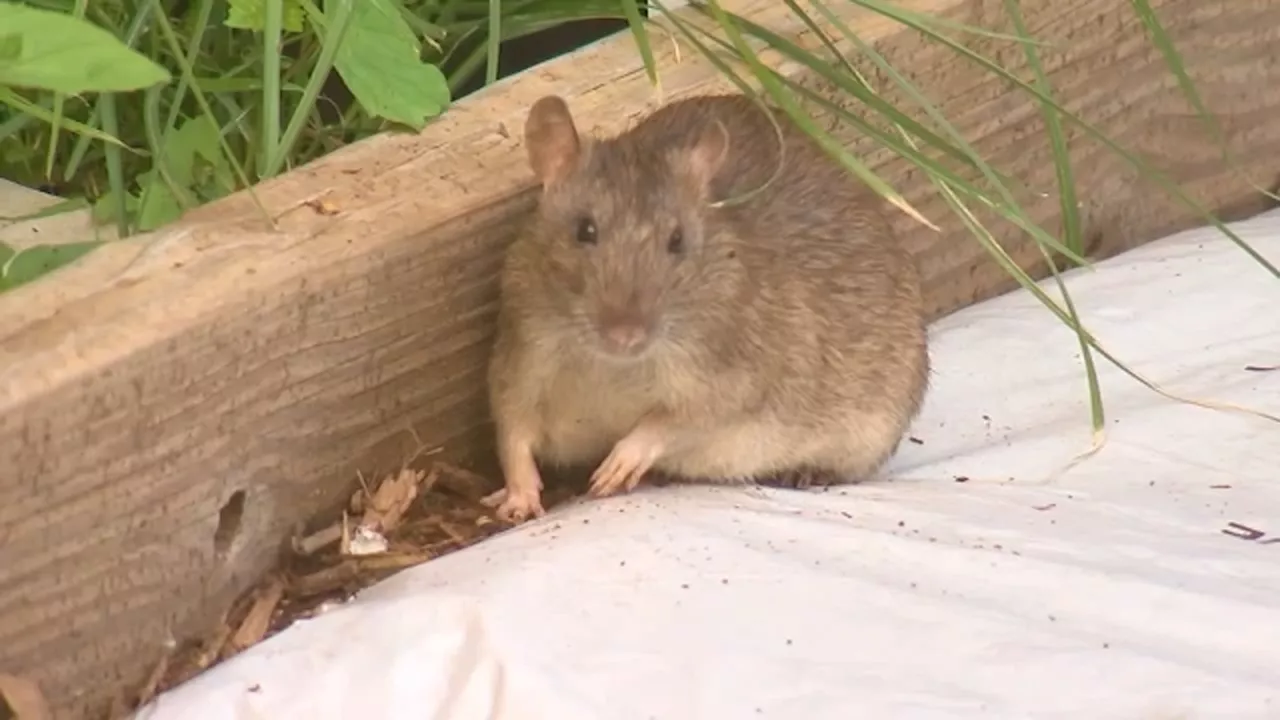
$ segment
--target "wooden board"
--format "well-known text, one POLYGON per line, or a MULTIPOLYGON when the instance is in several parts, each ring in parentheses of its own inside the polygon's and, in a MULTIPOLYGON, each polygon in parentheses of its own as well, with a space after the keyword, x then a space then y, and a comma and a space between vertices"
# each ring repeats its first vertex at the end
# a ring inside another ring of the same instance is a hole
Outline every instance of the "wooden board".
POLYGON ((94 227, 91 211, 87 208, 40 217, 40 212, 49 210, 63 200, 59 197, 25 187, 0 177, 0 243, 18 251, 39 245, 62 245, 94 240, 108 241, 118 238, 114 225, 94 227))
MULTIPOLYGON (((483 385, 501 251, 535 200, 519 133, 527 107, 544 92, 566 95, 584 126, 616 131, 657 103, 626 33, 512 79, 463 102, 420 135, 384 135, 359 143, 258 187, 257 195, 279 225, 271 230, 244 193, 203 208, 160 232, 110 245, 51 277, 0 297, 0 655, 0 671, 37 678, 61 717, 86 717, 144 677, 172 638, 183 638, 214 622, 241 590, 270 568, 297 524, 335 506, 355 485, 356 473, 378 474, 399 465, 420 438, 456 461, 487 464, 491 457, 483 385), (220 511, 233 498, 243 498, 243 511, 228 531, 219 531, 220 511)), ((1233 218, 1265 207, 1248 182, 1272 186, 1280 156, 1279 4, 1265 0, 1152 0, 1242 164, 1229 170, 1126 3, 1104 0, 1020 2, 1029 28, 1057 45, 1044 54, 1058 96, 1070 109, 1166 171, 1207 205, 1233 218)), ((1008 84, 882 19, 869 18, 858 27, 923 90, 985 157, 1029 186, 1031 214, 1054 227, 1057 189, 1037 103, 1008 84)), ((1074 130, 1071 147, 1090 247, 1099 257, 1201 221, 1074 130)), ((935 316, 1012 287, 972 239, 960 233, 930 185, 910 165, 873 152, 877 169, 947 232, 936 234, 900 216, 897 223, 921 263, 935 316)), ((656 44, 667 98, 724 87, 713 71, 686 48, 677 62, 671 44, 656 44)), ((913 8, 996 29, 1008 29, 1001 0, 915 0, 913 8)), ((815 44, 781 2, 743 0, 725 5, 809 46, 815 44)), ((974 37, 969 44, 1029 78, 1016 45, 974 37)), ((1006 225, 996 228, 1018 260, 1032 267, 1039 256, 1006 225)))

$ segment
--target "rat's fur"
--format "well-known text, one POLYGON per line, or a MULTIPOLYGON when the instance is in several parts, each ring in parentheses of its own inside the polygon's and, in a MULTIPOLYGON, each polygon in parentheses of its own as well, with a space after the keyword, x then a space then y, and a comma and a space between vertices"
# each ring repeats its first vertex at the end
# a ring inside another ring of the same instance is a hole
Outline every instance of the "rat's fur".
POLYGON ((830 158, 775 108, 776 127, 749 97, 700 96, 668 104, 616 138, 579 138, 564 102, 551 97, 531 111, 525 135, 532 166, 545 185, 538 209, 504 260, 499 330, 490 371, 491 405, 501 442, 519 436, 540 461, 574 466, 598 462, 644 418, 659 412, 676 437, 652 466, 670 477, 772 481, 799 473, 832 482, 852 482, 870 477, 891 456, 923 401, 930 369, 917 267, 892 235, 883 213, 884 202, 830 158), (623 359, 601 349, 601 318, 620 307, 649 324, 652 338, 641 356, 623 359), (786 143, 783 167, 767 188, 740 204, 713 204, 757 189, 778 170, 778 127, 786 143), (577 243, 576 224, 588 213, 599 227, 596 245, 577 243), (678 223, 684 232, 684 253, 669 253, 667 240, 678 223))

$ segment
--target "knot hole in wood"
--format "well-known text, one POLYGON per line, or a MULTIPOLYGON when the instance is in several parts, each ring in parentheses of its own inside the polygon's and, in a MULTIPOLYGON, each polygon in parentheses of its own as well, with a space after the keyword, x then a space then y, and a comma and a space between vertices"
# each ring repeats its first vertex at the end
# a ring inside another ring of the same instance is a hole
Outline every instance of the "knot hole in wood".
POLYGON ((220 558, 225 557, 230 547, 240 533, 245 502, 245 491, 236 489, 231 495, 219 511, 219 518, 214 535, 214 551, 216 556, 220 558))

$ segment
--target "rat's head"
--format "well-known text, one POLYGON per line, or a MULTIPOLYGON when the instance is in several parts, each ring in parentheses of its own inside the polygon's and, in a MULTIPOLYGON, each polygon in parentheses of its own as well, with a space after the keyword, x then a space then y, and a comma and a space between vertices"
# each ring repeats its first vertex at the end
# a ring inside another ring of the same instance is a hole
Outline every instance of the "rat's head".
POLYGON ((712 212, 709 188, 730 147, 726 127, 712 118, 689 128, 652 126, 604 142, 580 137, 565 101, 550 95, 533 104, 525 126, 525 141, 530 164, 543 190, 529 241, 536 243, 540 279, 561 329, 583 345, 614 361, 630 361, 692 339, 690 321, 720 294, 718 266, 732 253, 714 243, 707 220, 712 212))

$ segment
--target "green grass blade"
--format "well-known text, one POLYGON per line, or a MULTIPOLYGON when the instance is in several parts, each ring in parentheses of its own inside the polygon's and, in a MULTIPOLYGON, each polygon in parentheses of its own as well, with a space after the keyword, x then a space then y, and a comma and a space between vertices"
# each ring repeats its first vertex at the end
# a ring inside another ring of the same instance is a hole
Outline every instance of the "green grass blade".
MULTIPOLYGON (((159 117, 159 109, 162 93, 160 87, 153 87, 145 91, 144 110, 144 131, 148 139, 148 143, 153 149, 152 157, 153 167, 174 197, 184 209, 192 207, 198 203, 185 186, 174 178, 166 151, 169 139, 168 129, 162 129, 159 117)), ((152 190, 155 186, 149 183, 143 186, 138 205, 138 215, 142 214, 152 200, 152 190)))
MULTIPOLYGON (((1053 99, 1004 68, 967 48, 953 39, 924 25, 918 25, 917 30, 957 52, 962 56, 1017 86, 1051 107, 1063 117, 1079 127, 1089 136, 1101 143, 1143 175, 1154 182, 1186 207, 1198 213, 1271 274, 1280 278, 1280 270, 1247 243, 1212 213, 1190 197, 1172 180, 1164 173, 1152 167, 1094 127, 1060 105, 1053 99)), ((898 19, 900 14, 896 8, 865 0, 854 0, 860 4, 881 11, 888 17, 898 19)))
POLYGON ((323 34, 320 51, 299 101, 294 110, 276 153, 269 161, 265 171, 273 175, 280 172, 288 155, 296 147, 298 139, 314 109, 321 90, 332 69, 337 51, 350 24, 352 16, 352 3, 345 0, 334 3, 331 9, 333 16, 331 20, 327 20, 319 8, 308 0, 304 5, 308 18, 320 28, 323 34))
MULTIPOLYGON (((1065 243, 1081 255, 1084 251, 1072 167, 1059 117, 1043 102, 1041 107, 1053 154, 1058 185, 1065 243)), ((1092 425, 1095 435, 1100 435, 1105 429, 1105 414, 1095 364, 1091 350, 1080 329, 1083 325, 1053 257, 1046 251, 1044 257, 1058 286, 1068 313, 1076 324, 1076 333, 1086 374, 1092 425)), ((1047 97, 1052 95, 1052 87, 1044 70, 1035 46, 1024 43, 1023 48, 1037 84, 1047 97)), ((1021 35, 1029 34, 1020 11, 1018 0, 1005 0, 1005 5, 1016 30, 1021 35)))
POLYGON ((9 137, 16 135, 24 130, 34 122, 34 118, 24 113, 16 113, 0 124, 0 142, 9 137))
MULTIPOLYGON (((61 122, 63 118, 65 97, 62 93, 53 92, 53 101, 52 120, 49 135, 45 166, 45 178, 49 180, 53 179, 53 168, 61 136, 61 122)), ((87 0, 77 0, 71 14, 78 19, 83 19, 84 17, 87 0)))
MULTIPOLYGON (((202 90, 195 81, 191 64, 186 61, 172 24, 164 13, 159 0, 151 0, 151 4, 156 11, 157 24, 170 51, 177 60, 181 71, 181 77, 186 79, 201 110, 214 126, 218 126, 217 117, 212 111, 202 90)), ((262 204, 246 174, 244 168, 229 145, 224 134, 219 132, 219 145, 241 185, 268 224, 275 228, 276 223, 270 214, 262 204)))
MULTIPOLYGON (((790 91, 799 95, 805 100, 821 106, 826 110, 920 168, 929 170, 943 178, 953 187, 993 209, 1014 224, 1030 233, 1026 219, 1013 214, 1007 209, 991 201, 983 192, 942 165, 932 161, 909 143, 901 141, 870 124, 847 109, 809 88, 803 86, 771 69, 766 69, 777 81, 786 85, 790 91)), ((735 49, 725 40, 700 27, 690 26, 692 30, 731 54, 735 49)), ((960 151, 940 140, 944 148, 951 148, 955 154, 960 151)), ((706 54, 712 51, 699 43, 698 48, 706 54)), ((962 159, 972 166, 967 155, 961 155, 962 159)), ((744 82, 739 87, 747 88, 744 82)), ((715 63, 720 61, 712 56, 715 63)))
MULTIPOLYGON (((901 7, 896 7, 897 16, 909 20, 916 26, 927 25, 933 27, 949 28, 963 33, 991 39, 1050 48, 1055 47, 1055 44, 1024 36, 994 31, 974 25, 964 23, 941 16, 915 12, 901 7)), ((851 0, 868 7, 874 7, 877 3, 867 0, 851 0)))
MULTIPOLYGON (((797 62, 858 100, 869 109, 875 111, 893 123, 900 125, 930 146, 942 151, 953 159, 976 168, 969 156, 914 119, 902 113, 877 94, 861 80, 827 35, 821 30, 807 13, 800 11, 799 15, 812 32, 819 36, 828 49, 839 61, 845 72, 841 72, 816 54, 807 51, 788 39, 775 33, 767 28, 742 17, 735 18, 748 33, 793 61, 797 62)), ((732 46, 722 43, 727 49, 732 50, 732 46)))
MULTIPOLYGON (((146 29, 151 15, 152 3, 144 3, 136 6, 136 11, 121 40, 128 48, 134 48, 146 29)), ((62 177, 64 181, 69 182, 75 177, 93 139, 102 140, 99 136, 79 131, 79 137, 68 160, 63 169, 62 177)), ((86 124, 92 128, 102 123, 102 100, 100 96, 86 124)), ((102 10, 94 7, 90 10, 102 10)))
MULTIPOLYGON (((1238 169, 1239 163, 1231 152, 1228 144, 1216 117, 1207 107, 1185 67, 1180 54, 1159 19, 1156 13, 1147 0, 1130 0, 1136 14, 1176 80, 1181 90, 1202 120, 1208 131, 1220 148, 1222 158, 1234 169, 1238 169)), ((1246 178, 1247 182, 1258 192, 1276 201, 1280 201, 1280 196, 1246 178)))
POLYGON ((937 226, 929 221, 912 206, 895 190, 871 171, 801 110, 784 90, 783 86, 770 75, 746 42, 734 21, 716 0, 709 0, 705 5, 726 33, 744 61, 762 83, 773 101, 797 123, 805 133, 811 137, 835 159, 861 179, 871 189, 914 219, 935 230, 937 226))
POLYGON ((1154 10, 1146 0, 1130 0, 1131 6, 1146 30, 1153 44, 1160 53, 1177 81, 1179 87, 1200 116, 1210 134, 1225 148, 1225 138, 1213 114, 1209 112, 1194 84, 1188 74, 1179 54, 1174 47, 1172 42, 1159 20, 1154 10))
POLYGON ((499 68, 500 49, 502 41, 502 23, 501 0, 489 0, 488 9, 488 31, 486 39, 486 45, 487 57, 486 62, 485 85, 491 85, 497 81, 499 68))
MULTIPOLYGON (((144 94, 143 121, 154 168, 169 191, 184 209, 196 206, 198 201, 186 186, 175 179, 166 152, 171 137, 175 130, 189 85, 186 76, 179 76, 166 118, 162 124, 159 118, 163 87, 153 87, 144 94)), ((189 24, 191 35, 187 44, 186 63, 192 65, 197 62, 200 56, 205 34, 209 27, 212 10, 212 0, 198 0, 195 15, 189 24)), ((153 200, 154 184, 147 183, 142 186, 138 205, 137 216, 142 217, 153 200)))
MULTIPOLYGON (((1042 103, 1042 109, 1053 152, 1057 177, 1064 234, 1067 245, 1083 255, 1084 251, 1073 172, 1065 138, 1058 116, 1046 105, 1042 103)), ((1095 433, 1101 433, 1104 427, 1105 417, 1101 397, 1101 391, 1091 350, 1083 335, 1076 329, 1085 368, 1091 403, 1091 415, 1095 433)), ((1035 75, 1037 83, 1046 96, 1051 96, 1052 88, 1034 46, 1026 44, 1024 48, 1029 66, 1035 75)), ((1079 318, 1064 282, 1059 275, 1056 262, 1046 253, 1045 258, 1059 286, 1067 311, 1079 325, 1079 318)), ((1006 7, 1018 32, 1025 35, 1027 31, 1016 0, 1006 0, 1006 7)))
MULTIPOLYGON (((968 164, 981 170, 986 177, 1002 193, 1004 204, 995 201, 970 186, 965 186, 983 203, 1031 235, 1040 243, 1046 244, 1077 264, 1087 265, 1087 261, 1069 249, 1034 223, 1018 205, 1002 182, 1002 175, 989 166, 930 102, 877 53, 843 25, 832 13, 827 18, 844 33, 848 33, 847 39, 874 61, 924 108, 933 120, 945 129, 956 140, 956 147, 938 139, 939 144, 962 154, 968 164)), ((904 114, 886 104, 886 117, 900 125, 911 122, 904 114)), ((791 9, 805 19, 807 25, 821 36, 825 36, 815 22, 794 3, 787 2, 791 9)), ((859 85, 869 88, 867 81, 845 63, 858 82, 841 85, 855 93, 859 85)), ((742 18, 730 14, 736 21, 752 31, 760 27, 742 18)), ((782 47, 793 49, 799 59, 808 54, 791 43, 784 42, 782 47)), ((822 11, 831 12, 815 0, 811 3, 822 11)), ((762 34, 769 38, 778 38, 766 30, 762 34)), ((936 172, 941 168, 930 162, 936 172)), ((705 10, 701 2, 697 8, 705 10)), ((918 122, 911 127, 920 128, 918 122)))
MULTIPOLYGON (((120 145, 107 143, 104 149, 109 187, 116 204, 116 224, 119 237, 124 238, 130 234, 130 226, 126 203, 127 188, 123 168, 120 145)), ((118 135, 117 95, 113 93, 101 94, 99 105, 101 109, 101 118, 104 131, 113 136, 118 135)))
POLYGON ((656 62, 650 42, 644 19, 635 0, 619 0, 621 6, 647 74, 652 85, 661 92, 661 83, 658 75, 656 62))
MULTIPOLYGON (((10 89, 0 86, 0 104, 6 105, 23 114, 23 118, 39 120, 52 124, 53 116, 50 110, 29 101, 10 89)), ((115 136, 102 130, 63 117, 62 122, 63 127, 74 131, 82 137, 101 141, 108 145, 119 147, 125 147, 123 143, 115 136)))
POLYGON ((425 42, 436 50, 441 50, 443 41, 451 39, 452 31, 435 22, 427 21, 411 9, 401 4, 399 8, 402 17, 425 42))
POLYGON ((283 0, 266 0, 264 25, 262 33, 263 44, 262 69, 263 84, 259 149, 260 153, 258 179, 264 179, 270 167, 270 161, 279 154, 279 147, 281 127, 280 117, 281 41, 283 21, 283 0))
POLYGON ((931 101, 876 50, 863 40, 844 23, 820 0, 810 0, 825 18, 837 28, 853 46, 870 60, 910 97, 952 140, 961 151, 965 153, 997 192, 1002 202, 987 201, 993 208, 1004 207, 1013 215, 1023 220, 1017 224, 1029 232, 1037 243, 1051 247, 1079 265, 1088 265, 1087 261, 1033 222, 992 168, 931 101))
MULTIPOLYGON (((204 45, 204 37, 210 26, 213 7, 213 0, 198 0, 195 17, 191 24, 191 36, 188 43, 186 62, 193 67, 199 61, 204 45)), ((174 131, 189 88, 189 80, 184 76, 178 76, 177 82, 164 125, 165 136, 174 131)), ((198 77, 195 82, 202 82, 198 77)))
MULTIPOLYGON (((49 146, 45 166, 45 178, 51 180, 53 176, 53 168, 59 144, 62 115, 64 110, 65 97, 60 93, 54 93, 54 119, 50 132, 49 146)), ((76 0, 71 14, 78 19, 84 19, 89 0, 76 0)))

